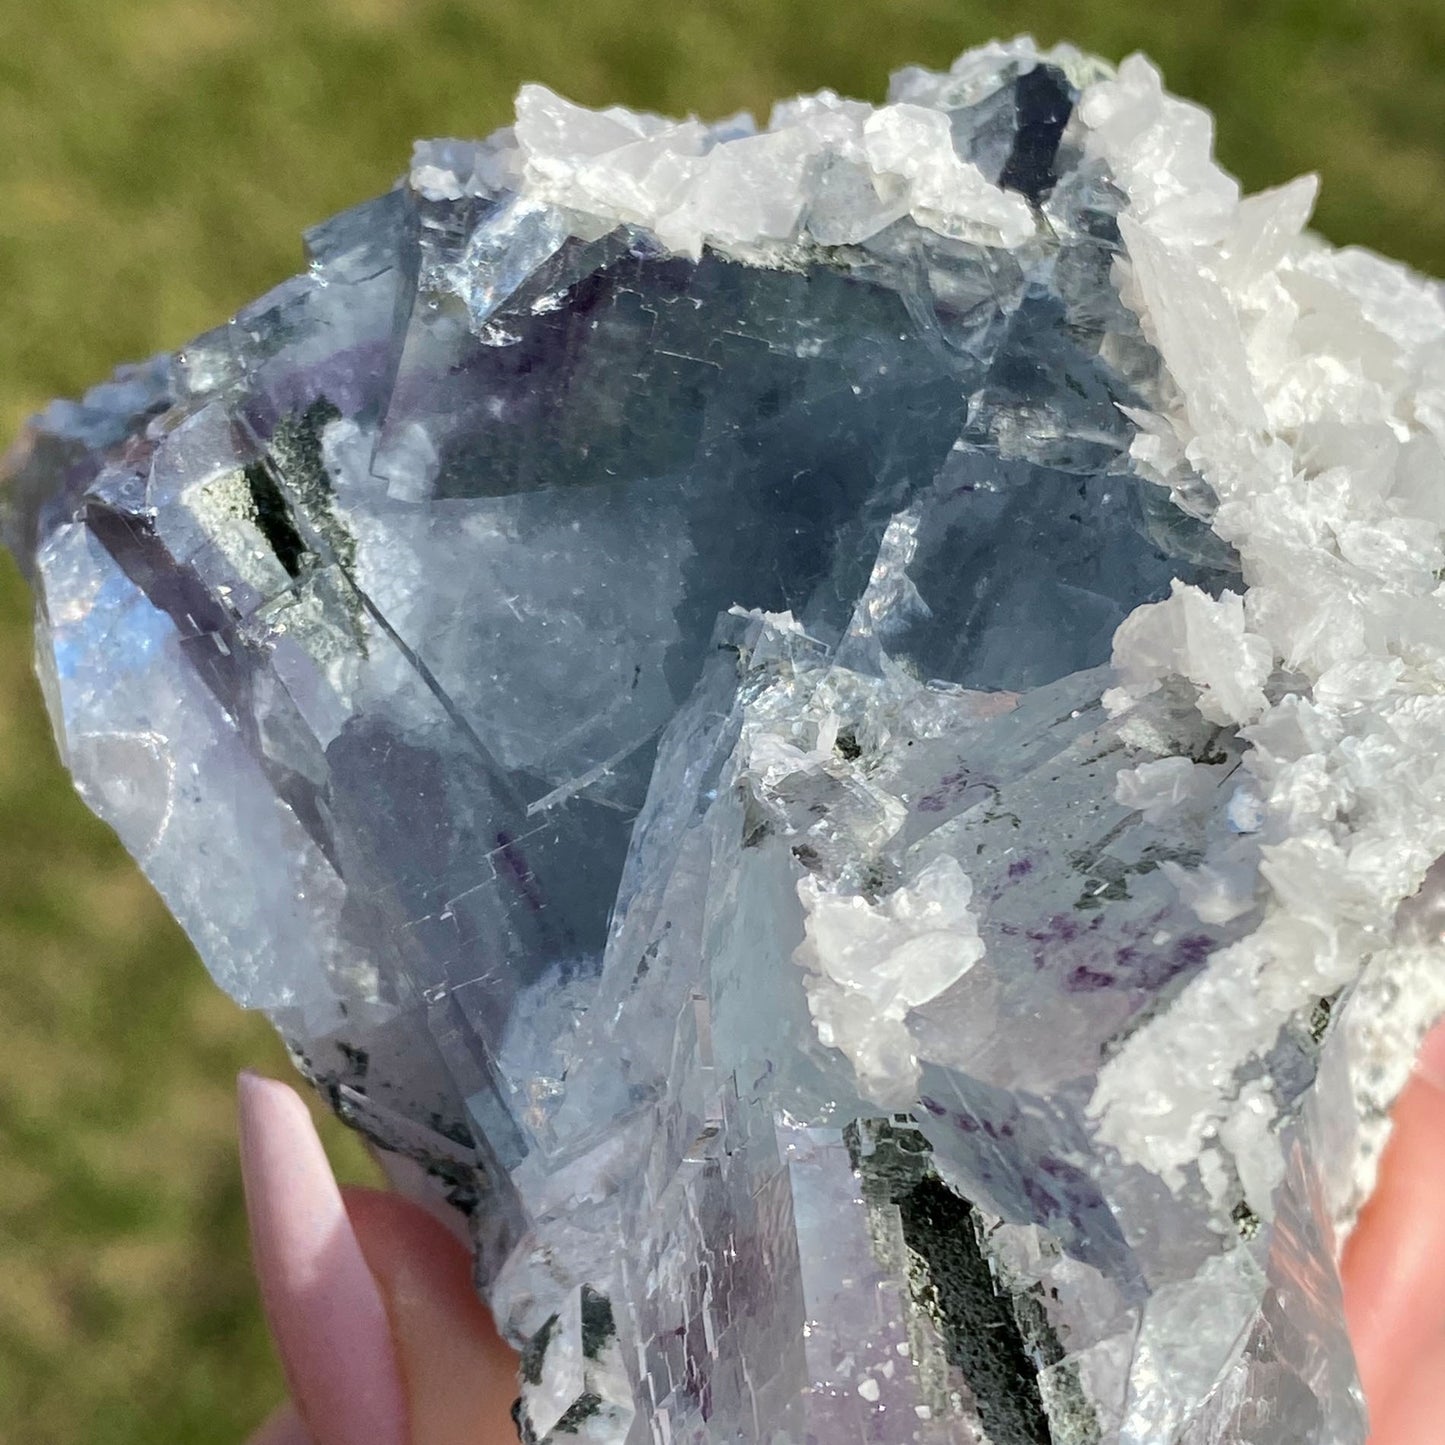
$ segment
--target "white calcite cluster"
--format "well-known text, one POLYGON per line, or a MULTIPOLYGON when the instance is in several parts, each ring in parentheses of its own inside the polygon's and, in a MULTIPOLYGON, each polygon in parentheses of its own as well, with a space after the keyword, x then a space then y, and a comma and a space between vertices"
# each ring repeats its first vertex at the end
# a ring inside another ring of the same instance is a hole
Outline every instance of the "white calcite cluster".
MULTIPOLYGON (((717 124, 674 120, 618 107, 589 111, 536 84, 521 87, 515 126, 477 147, 448 141, 417 144, 410 182, 426 195, 449 199, 508 188, 527 203, 561 207, 601 228, 624 224, 646 229, 671 250, 696 258, 705 246, 745 258, 775 257, 802 243, 831 246, 865 241, 906 215, 940 234, 989 245, 1018 248, 1036 234, 1036 212, 1018 192, 1005 189, 954 146, 947 111, 993 97, 1000 68, 1037 53, 1029 41, 983 47, 946 77, 918 70, 899 73, 890 102, 878 108, 825 91, 779 103, 762 131, 746 113, 717 124)), ((1065 45, 1044 56, 1078 82, 1104 73, 1100 63, 1065 45)))
POLYGON ((580 107, 528 85, 512 126, 481 142, 423 141, 396 189, 309 232, 310 267, 213 332, 37 419, 0 471, 0 525, 37 592, 39 660, 67 761, 236 999, 267 1012, 334 1108, 384 1150, 399 1184, 466 1218, 482 1291, 523 1356, 517 1423, 528 1445, 1358 1445, 1366 1433, 1334 1263, 1371 1178, 1416 1042, 1445 1005, 1445 291, 1396 265, 1308 234, 1313 180, 1247 199, 1212 160, 1209 115, 1168 95, 1147 61, 1105 62, 1022 39, 969 52, 947 72, 901 71, 881 107, 822 92, 715 124, 580 107))
MULTIPOLYGON (((1278 1125, 1254 1090, 1233 1098, 1227 1081, 1268 1048, 1284 1015, 1359 982, 1338 1048, 1346 1056, 1354 1098, 1331 1103, 1338 1119, 1358 1119, 1361 1136, 1329 1180, 1336 1209, 1347 1218, 1367 1191, 1387 1126, 1383 1116, 1428 1025, 1445 1012, 1440 938, 1401 924, 1400 911, 1445 848, 1445 286, 1361 250, 1334 250, 1305 231, 1317 185, 1310 176, 1246 200, 1211 158, 1208 116, 1163 92, 1156 71, 1137 56, 1081 99, 1089 150, 1105 159, 1130 197, 1119 221, 1129 257, 1118 279, 1178 390, 1156 413, 1139 412, 1134 460, 1239 553, 1244 592, 1211 598, 1188 586, 1135 612, 1116 634, 1112 661, 1123 683, 1107 700, 1120 713, 1174 678, 1196 687, 1201 715, 1239 728, 1245 742, 1236 826, 1258 858, 1249 870, 1233 866, 1240 845, 1226 842, 1181 883, 1200 915, 1265 903, 1259 927, 1212 959, 1209 974, 1129 1042, 1105 1071, 1094 1099, 1103 1138, 1169 1175, 1221 1137, 1248 1143, 1278 1125)), ((1278 1182, 1274 1165, 1262 1165, 1261 1198, 1278 1182)))

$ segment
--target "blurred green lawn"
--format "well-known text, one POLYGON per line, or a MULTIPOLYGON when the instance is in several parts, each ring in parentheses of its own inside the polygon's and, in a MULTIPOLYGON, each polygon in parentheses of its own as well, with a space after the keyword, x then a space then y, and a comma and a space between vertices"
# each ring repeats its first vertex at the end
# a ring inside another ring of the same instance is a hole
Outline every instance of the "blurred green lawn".
MULTIPOLYGON (((1160 61, 1173 88, 1216 109, 1222 158, 1254 188, 1315 168, 1325 177, 1318 226, 1336 242, 1361 242, 1445 274, 1445 7, 1437 0, 1196 0, 1186 5, 1105 0, 831 0, 477 0, 0 0, 0 434, 55 394, 75 394, 119 362, 175 346, 296 268, 301 227, 388 185, 404 164, 413 135, 482 133, 504 121, 518 82, 537 78, 578 99, 718 115, 820 85, 877 99, 890 68, 912 60, 941 66, 967 44, 1028 29, 1047 42, 1066 37, 1115 58, 1141 47, 1160 61)), ((29 669, 29 601, 9 561, 0 561, 0 1442, 238 1442, 280 1390, 248 1277, 229 1094, 239 1064, 284 1068, 279 1048, 259 1020, 242 1016, 210 986, 184 941, 107 832, 84 812, 59 769, 29 669)), ((348 1174, 365 1170, 357 1148, 333 1126, 327 1136, 348 1174)))

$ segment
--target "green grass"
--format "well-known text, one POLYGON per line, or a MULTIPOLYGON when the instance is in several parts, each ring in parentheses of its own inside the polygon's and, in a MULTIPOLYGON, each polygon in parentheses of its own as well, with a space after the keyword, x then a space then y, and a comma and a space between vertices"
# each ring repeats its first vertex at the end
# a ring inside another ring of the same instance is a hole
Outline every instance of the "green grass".
MULTIPOLYGON (((944 64, 966 44, 1027 29, 1046 41, 1066 37, 1114 57, 1141 47, 1159 59, 1173 88, 1216 109, 1222 158, 1254 188, 1315 168, 1325 180, 1317 224, 1332 240, 1368 244, 1445 273, 1445 66, 1445 9, 1435 0, 1197 0, 1182 6, 1122 0, 677 0, 476 0, 0 0, 0 429, 6 436, 49 396, 79 392, 118 362, 175 346, 296 268, 301 227, 392 182, 415 134, 480 134, 504 120, 518 82, 537 78, 586 103, 616 101, 715 116, 819 85, 878 98, 890 67, 911 61, 944 64)), ((259 1020, 240 1015, 210 986, 181 936, 106 831, 85 813, 59 769, 29 668, 29 603, 12 566, 0 561, 0 1442, 238 1442, 280 1390, 248 1277, 231 1117, 230 1080, 243 1061, 281 1070, 281 1051, 259 1020)), ((327 1135, 348 1173, 361 1170, 360 1153, 332 1127, 327 1135)))

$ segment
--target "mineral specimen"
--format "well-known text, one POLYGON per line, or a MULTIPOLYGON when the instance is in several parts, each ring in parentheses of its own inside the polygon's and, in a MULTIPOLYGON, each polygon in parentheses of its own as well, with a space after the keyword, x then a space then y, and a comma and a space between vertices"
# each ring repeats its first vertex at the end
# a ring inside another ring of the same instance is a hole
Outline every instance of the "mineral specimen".
POLYGON ((777 106, 767 127, 583 110, 530 85, 512 127, 482 143, 426 142, 397 189, 310 232, 310 268, 198 341, 40 416, 7 462, 5 530, 38 596, 40 663, 66 761, 238 1001, 268 1013, 340 1113, 388 1151, 398 1178, 469 1217, 480 1285, 523 1357, 518 1426, 527 1441, 1147 1445, 1337 1445, 1364 1437, 1333 1257, 1365 1190, 1413 1044, 1445 1005, 1437 861, 1445 851, 1445 291, 1393 264, 1310 237, 1311 179, 1246 199, 1210 158, 1210 123, 1135 56, 1119 67, 1023 40, 968 53, 946 75, 904 70, 878 109, 823 92, 777 106))

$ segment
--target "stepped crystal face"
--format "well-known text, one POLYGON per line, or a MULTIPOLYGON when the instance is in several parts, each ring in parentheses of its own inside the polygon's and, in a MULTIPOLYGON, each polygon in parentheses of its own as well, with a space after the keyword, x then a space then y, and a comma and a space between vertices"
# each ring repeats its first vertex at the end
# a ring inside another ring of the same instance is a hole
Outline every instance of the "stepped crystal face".
POLYGON ((947 75, 905 70, 877 109, 824 92, 777 106, 767 128, 578 109, 537 86, 521 91, 515 126, 481 143, 427 142, 397 188, 309 233, 310 267, 213 332, 38 418, 6 464, 4 526, 37 596, 40 664, 65 757, 86 800, 118 831, 230 994, 269 1015, 340 1114, 384 1148, 398 1180, 466 1215, 482 1290, 523 1355, 518 1424, 526 1441, 800 1445, 1340 1445, 1365 1435, 1333 1260, 1365 1191, 1415 1042, 1445 1006, 1436 859, 1445 853, 1445 293, 1396 265, 1307 234, 1312 180, 1246 199, 1211 160, 1208 116, 1164 93, 1153 70, 1015 42, 966 54, 947 75))

